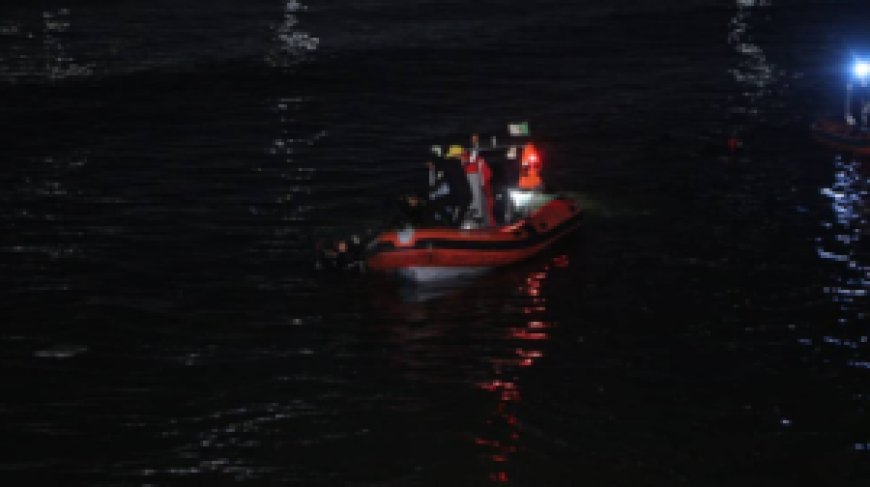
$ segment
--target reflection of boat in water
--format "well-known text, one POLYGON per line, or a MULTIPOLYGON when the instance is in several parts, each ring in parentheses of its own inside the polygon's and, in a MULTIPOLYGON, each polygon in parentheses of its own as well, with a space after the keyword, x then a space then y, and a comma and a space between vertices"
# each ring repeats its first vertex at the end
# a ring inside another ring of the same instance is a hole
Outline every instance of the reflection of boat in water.
MULTIPOLYGON (((452 146, 445 160, 454 152, 475 155, 464 163, 468 173, 483 173, 489 170, 486 164, 470 171, 467 167, 476 165, 480 152, 488 152, 487 160, 500 159, 501 168, 515 168, 518 172, 502 181, 507 190, 504 200, 504 218, 496 219, 492 200, 488 211, 483 209, 484 204, 478 200, 470 208, 477 206, 477 215, 488 214, 493 216, 476 220, 455 221, 447 226, 422 225, 418 227, 409 225, 380 233, 367 246, 365 257, 366 267, 373 271, 391 273, 415 282, 430 282, 474 275, 523 260, 537 253, 579 227, 582 214, 577 202, 562 196, 542 192, 541 158, 532 142, 516 143, 499 146, 494 140, 490 147, 482 148, 475 141, 471 147, 452 146)), ((528 136, 527 123, 511 125, 511 136, 528 136)), ((473 193, 489 193, 489 187, 481 189, 481 179, 468 178, 473 193)), ((438 179, 430 172, 430 184, 438 179)), ((434 152, 440 156, 442 150, 436 146, 434 152)), ((510 172, 504 169, 500 173, 510 172)))
POLYGON ((870 124, 867 119, 870 115, 870 62, 858 59, 854 64, 847 83, 844 104, 844 115, 842 120, 829 118, 823 118, 815 122, 812 126, 812 132, 815 139, 836 149, 860 155, 870 155, 870 124))
POLYGON ((370 246, 367 261, 368 268, 377 271, 393 271, 406 278, 416 281, 429 281, 477 274, 525 259, 539 252, 578 227, 582 214, 575 202, 563 198, 540 196, 547 201, 526 217, 512 224, 493 228, 472 229, 432 228, 393 230, 380 234, 370 246))
MULTIPOLYGON (((514 476, 521 474, 525 461, 521 453, 535 431, 527 429, 528 419, 524 403, 529 371, 540 366, 561 325, 549 308, 550 294, 555 289, 547 283, 554 275, 566 273, 572 264, 569 256, 556 246, 525 261, 478 279, 439 284, 405 285, 408 289, 435 289, 446 293, 436 298, 409 302, 389 288, 367 288, 366 293, 376 293, 377 299, 369 299, 384 318, 368 329, 389 334, 393 344, 388 353, 392 367, 415 385, 432 385, 418 390, 451 391, 447 410, 455 412, 458 423, 447 429, 462 433, 447 435, 458 447, 449 449, 460 459, 474 465, 481 476, 479 483, 503 484, 515 481, 514 476), (496 319, 474 319, 485 315, 496 319)), ((404 283, 384 279, 382 284, 400 285, 404 283)), ((438 484, 451 485, 447 480, 438 484)))
POLYGON ((491 357, 492 375, 476 384, 479 389, 488 393, 496 403, 487 420, 487 426, 473 439, 486 459, 489 467, 488 479, 493 483, 507 483, 511 480, 510 470, 514 455, 519 451, 526 433, 521 422, 522 384, 522 369, 534 367, 537 361, 545 356, 545 347, 558 323, 549 318, 546 297, 542 294, 543 285, 553 268, 566 268, 570 263, 568 256, 563 254, 552 258, 545 264, 527 272, 516 290, 525 300, 522 312, 523 319, 506 328, 502 337, 505 343, 514 345, 502 353, 491 357))

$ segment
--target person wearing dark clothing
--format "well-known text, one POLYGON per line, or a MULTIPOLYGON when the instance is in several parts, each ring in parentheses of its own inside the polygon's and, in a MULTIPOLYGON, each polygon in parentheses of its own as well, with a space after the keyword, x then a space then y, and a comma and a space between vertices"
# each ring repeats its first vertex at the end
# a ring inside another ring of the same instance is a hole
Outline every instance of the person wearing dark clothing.
POLYGON ((508 189, 516 185, 519 175, 518 165, 514 160, 508 159, 506 153, 492 153, 488 158, 489 165, 492 174, 490 186, 494 195, 493 207, 492 208, 495 225, 501 225, 506 223, 507 208, 509 201, 508 189))
POLYGON ((361 238, 357 235, 353 235, 350 240, 339 239, 333 242, 319 242, 316 249, 317 253, 315 264, 317 270, 330 271, 360 271, 363 269, 362 246, 361 238))
POLYGON ((390 216, 386 219, 388 228, 400 228, 408 226, 417 227, 431 226, 433 223, 427 194, 408 194, 395 199, 390 200, 387 209, 390 216))
POLYGON ((427 163, 430 173, 429 206, 434 218, 442 224, 449 225, 457 225, 461 223, 472 199, 471 189, 460 161, 453 158, 446 158, 427 163))
POLYGON ((433 224, 438 225, 451 225, 453 218, 453 208, 452 195, 450 190, 450 186, 443 174, 430 167, 430 183, 427 201, 428 210, 428 214, 433 224))

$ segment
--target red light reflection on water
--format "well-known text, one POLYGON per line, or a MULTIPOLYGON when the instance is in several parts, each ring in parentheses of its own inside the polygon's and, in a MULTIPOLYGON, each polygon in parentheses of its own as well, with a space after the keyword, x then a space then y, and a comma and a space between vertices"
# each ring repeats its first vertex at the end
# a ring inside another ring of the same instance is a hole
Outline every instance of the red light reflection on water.
POLYGON ((510 337, 515 339, 526 340, 544 340, 548 339, 548 335, 546 333, 538 332, 531 332, 526 329, 510 329, 510 337))
POLYGON ((569 263, 568 256, 562 255, 555 258, 541 270, 530 273, 517 289, 528 302, 521 309, 528 320, 520 326, 508 327, 505 331, 505 341, 521 341, 507 357, 496 357, 491 360, 493 366, 494 378, 477 384, 479 388, 495 395, 497 406, 488 422, 491 429, 487 437, 477 437, 473 442, 485 451, 485 457, 491 463, 488 478, 492 483, 507 483, 511 480, 507 471, 511 458, 517 451, 522 432, 520 420, 511 412, 522 399, 519 388, 517 373, 524 368, 533 366, 537 360, 544 356, 543 343, 551 337, 545 330, 555 327, 555 323, 546 320, 546 300, 542 295, 542 285, 546 278, 551 266, 564 269, 569 263))
POLYGON ((507 483, 509 480, 508 476, 506 472, 499 472, 494 474, 490 474, 489 478, 492 482, 499 483, 507 483))

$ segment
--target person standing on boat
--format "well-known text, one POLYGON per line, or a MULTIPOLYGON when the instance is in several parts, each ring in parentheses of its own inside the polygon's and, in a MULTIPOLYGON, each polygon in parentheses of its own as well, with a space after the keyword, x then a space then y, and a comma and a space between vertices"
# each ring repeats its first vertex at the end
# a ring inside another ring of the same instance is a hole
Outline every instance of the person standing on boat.
POLYGON ((518 184, 519 188, 525 190, 538 190, 542 189, 543 184, 540 173, 541 167, 540 155, 534 145, 530 141, 523 146, 522 150, 519 179, 518 184))
POLYGON ((450 153, 443 159, 439 159, 434 162, 426 162, 429 169, 429 205, 434 219, 439 223, 445 225, 457 225, 461 223, 472 199, 472 193, 464 172, 458 159, 459 152, 450 153))
POLYGON ((491 171, 488 165, 480 153, 479 137, 476 133, 471 135, 471 147, 463 153, 462 161, 471 190, 472 197, 471 206, 471 216, 485 226, 491 226, 494 222, 492 215, 492 192, 490 187, 491 171))

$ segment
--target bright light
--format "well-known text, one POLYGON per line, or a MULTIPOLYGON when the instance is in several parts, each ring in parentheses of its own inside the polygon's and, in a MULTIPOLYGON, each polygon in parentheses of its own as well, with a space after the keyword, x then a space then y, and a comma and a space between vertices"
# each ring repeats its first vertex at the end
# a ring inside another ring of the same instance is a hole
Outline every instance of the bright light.
POLYGON ((857 61, 853 67, 853 71, 855 75, 860 78, 866 78, 870 73, 870 62, 864 61, 857 61))
POLYGON ((515 207, 520 208, 524 207, 532 199, 533 193, 529 191, 525 191, 515 190, 511 189, 513 190, 509 190, 509 195, 515 207))

